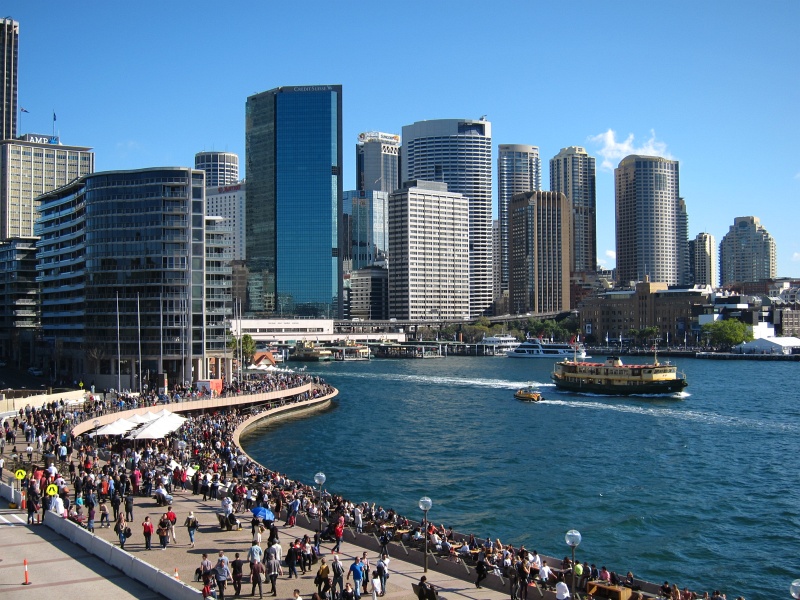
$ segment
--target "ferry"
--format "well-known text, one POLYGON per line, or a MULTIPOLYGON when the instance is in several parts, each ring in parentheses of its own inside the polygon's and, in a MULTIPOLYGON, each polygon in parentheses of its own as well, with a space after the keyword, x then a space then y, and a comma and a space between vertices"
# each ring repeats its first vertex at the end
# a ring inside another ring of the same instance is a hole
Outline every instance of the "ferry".
POLYGON ((524 402, 538 402, 542 400, 541 394, 532 386, 527 386, 529 387, 522 388, 516 391, 514 395, 515 398, 524 402))
POLYGON ((322 347, 317 347, 313 342, 301 341, 295 345, 293 353, 289 354, 289 359, 293 361, 309 361, 314 362, 331 361, 333 358, 333 354, 329 349, 322 347))
POLYGON ((477 344, 486 347, 491 347, 495 355, 500 356, 505 356, 508 352, 513 350, 520 346, 521 342, 514 336, 508 335, 499 335, 495 336, 485 337, 477 344))
POLYGON ((507 352, 507 357, 518 358, 556 358, 573 356, 584 360, 587 356, 585 348, 581 342, 564 343, 544 342, 538 339, 534 339, 525 341, 515 348, 507 352))
POLYGON ((656 356, 653 363, 630 365, 624 365, 618 356, 609 356, 604 363, 585 362, 568 359, 555 363, 551 378, 557 388, 569 391, 613 395, 648 394, 670 394, 680 391, 688 385, 684 373, 677 373, 677 367, 668 362, 660 364, 656 356))

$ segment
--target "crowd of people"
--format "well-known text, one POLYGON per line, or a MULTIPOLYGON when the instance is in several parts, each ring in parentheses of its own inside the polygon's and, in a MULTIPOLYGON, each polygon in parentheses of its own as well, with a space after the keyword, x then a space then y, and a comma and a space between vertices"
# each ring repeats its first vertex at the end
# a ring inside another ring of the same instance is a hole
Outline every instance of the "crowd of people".
MULTIPOLYGON (((285 527, 292 527, 298 514, 306 514, 312 522, 324 517, 329 526, 317 529, 314 536, 293 539, 284 553, 275 519, 253 519, 249 522, 254 541, 245 558, 229 561, 222 551, 213 565, 206 555, 196 572, 206 591, 223 600, 228 580, 240 594, 244 565, 249 564, 252 589, 263 597, 262 582, 270 582, 272 595, 285 564, 289 578, 312 572, 312 564, 319 564, 315 579, 317 600, 359 600, 371 585, 374 597, 383 595, 389 571, 389 545, 395 532, 405 544, 423 546, 426 538, 430 549, 448 559, 467 562, 475 567, 477 588, 491 572, 510 579, 512 600, 527 600, 530 584, 554 589, 558 600, 569 598, 573 574, 579 590, 587 591, 588 582, 597 581, 633 588, 633 599, 641 593, 632 572, 623 577, 595 564, 572 564, 569 558, 551 566, 536 552, 494 540, 459 535, 444 526, 413 522, 388 508, 366 502, 356 503, 326 491, 316 502, 314 488, 251 461, 233 441, 233 433, 242 422, 273 404, 188 415, 182 427, 162 440, 148 440, 137 449, 117 437, 72 436, 74 424, 128 407, 165 401, 156 394, 135 397, 90 395, 82 406, 72 407, 51 401, 38 409, 28 406, 4 421, 0 460, 6 445, 11 445, 17 457, 16 438, 21 435, 32 452, 55 455, 59 464, 31 471, 25 482, 29 523, 41 522, 50 510, 70 518, 93 531, 99 516, 99 527, 113 527, 122 548, 132 532, 134 497, 152 497, 168 508, 155 524, 147 517, 141 525, 148 551, 154 534, 161 549, 177 541, 178 520, 170 504, 177 489, 220 502, 220 514, 237 522, 237 515, 261 506, 280 518, 285 509, 285 527), (348 567, 341 565, 338 554, 346 526, 361 532, 371 530, 380 536, 381 554, 373 568, 365 554, 348 567), (330 563, 320 553, 321 541, 333 542, 333 559, 330 563), (52 484, 58 489, 56 494, 45 493, 52 484)), ((312 382, 312 391, 288 396, 280 402, 298 402, 328 394, 333 390, 319 378, 297 373, 269 373, 224 387, 222 395, 239 395, 291 389, 312 382)), ((724 599, 724 594, 702 595, 666 583, 659 589, 662 596, 671 600, 724 599)), ((207 390, 173 389, 169 403, 207 396, 207 390)), ((183 523, 192 547, 199 523, 191 512, 183 523)))

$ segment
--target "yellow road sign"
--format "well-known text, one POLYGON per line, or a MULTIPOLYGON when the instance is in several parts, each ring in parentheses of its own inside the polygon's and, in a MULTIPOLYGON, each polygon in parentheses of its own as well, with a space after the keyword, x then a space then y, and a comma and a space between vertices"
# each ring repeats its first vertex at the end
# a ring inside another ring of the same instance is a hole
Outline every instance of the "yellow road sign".
POLYGON ((25 478, 26 476, 26 471, 23 469, 19 469, 15 472, 15 476, 17 480, 21 480, 25 478))
POLYGON ((46 489, 46 493, 51 496, 54 496, 58 494, 58 486, 55 484, 50 484, 46 489))

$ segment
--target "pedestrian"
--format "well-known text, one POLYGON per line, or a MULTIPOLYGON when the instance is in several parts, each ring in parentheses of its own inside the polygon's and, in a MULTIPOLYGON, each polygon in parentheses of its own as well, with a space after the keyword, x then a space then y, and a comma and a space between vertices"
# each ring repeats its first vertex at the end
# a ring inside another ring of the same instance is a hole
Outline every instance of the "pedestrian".
POLYGON ((388 555, 383 554, 379 560, 376 565, 376 569, 381 583, 381 591, 380 595, 384 595, 386 592, 386 582, 389 577, 389 573, 388 569, 390 560, 388 555))
POLYGON ((278 559, 273 556, 267 561, 266 567, 269 577, 271 585, 271 592, 273 596, 277 596, 276 584, 278 577, 283 575, 282 568, 278 559))
POLYGON ((158 525, 158 527, 156 532, 159 537, 160 546, 162 550, 165 550, 168 544, 169 538, 169 531, 170 523, 165 512, 160 519, 158 525))
POLYGON ((333 561, 331 565, 331 570, 333 574, 332 585, 332 592, 335 598, 337 596, 337 585, 338 587, 338 595, 341 596, 344 590, 344 568, 340 561, 338 554, 334 554, 333 561))
POLYGON ((255 590, 257 585, 259 592, 259 597, 263 599, 263 592, 262 585, 266 572, 264 564, 259 561, 250 563, 251 568, 251 572, 250 574, 252 587, 250 596, 254 596, 255 590))
POLYGON ((90 533, 94 533, 95 530, 94 525, 96 515, 95 506, 94 502, 90 500, 88 503, 87 524, 87 529, 90 533))
POLYGON ((224 600, 226 587, 228 581, 232 581, 232 577, 227 558, 221 552, 215 567, 217 588, 218 594, 218 600, 224 600))
POLYGON ((372 580, 371 578, 372 585, 372 600, 377 600, 378 597, 383 595, 381 581, 378 575, 377 569, 372 572, 372 580))
POLYGON ((134 519, 133 513, 134 503, 134 499, 133 495, 129 492, 125 498, 125 515, 127 521, 133 521, 134 519))
POLYGON ((263 558, 263 551, 259 545, 254 540, 249 550, 248 549, 247 559, 250 563, 252 568, 253 563, 258 562, 262 562, 263 558))
POLYGON ((108 508, 106 504, 105 500, 101 500, 99 508, 100 514, 100 528, 106 527, 106 528, 110 527, 110 522, 108 508))
POLYGON ((144 521, 142 524, 143 529, 143 533, 145 540, 145 550, 151 550, 151 541, 152 535, 154 531, 154 524, 150 521, 150 517, 146 516, 144 521))
POLYGON ((476 571, 478 576, 475 584, 476 588, 481 588, 480 584, 488 575, 488 569, 485 560, 482 555, 480 559, 476 565, 476 571))
POLYGON ((194 549, 195 542, 194 537, 196 532, 199 527, 199 524, 192 511, 191 510, 186 519, 184 524, 187 528, 188 534, 190 541, 190 546, 194 549))
POLYGON ((117 518, 116 523, 114 527, 114 531, 118 536, 121 548, 124 549, 126 539, 125 534, 125 529, 128 527, 123 514, 119 514, 117 518))
POLYGON ((299 578, 297 571, 297 563, 301 559, 299 547, 299 539, 296 539, 294 543, 290 545, 286 555, 286 561, 288 573, 288 578, 291 579, 294 573, 295 578, 299 578))
POLYGON ((371 580, 370 576, 371 572, 371 567, 366 550, 362 554, 361 563, 363 575, 362 580, 362 590, 364 594, 368 593, 369 583, 371 580))
POLYGON ((234 593, 237 596, 241 594, 241 589, 243 577, 243 562, 240 557, 240 553, 236 552, 235 555, 235 559, 231 563, 231 571, 234 593))
POLYGON ((325 557, 321 557, 320 561, 320 565, 316 574, 314 582, 316 584, 318 593, 321 596, 323 596, 323 588, 327 583, 330 576, 330 568, 326 561, 325 557))
POLYGON ((361 557, 356 557, 353 563, 350 567, 347 574, 347 581, 349 582, 351 575, 353 576, 353 585, 355 597, 356 600, 360 600, 363 578, 364 577, 363 568, 361 562, 361 557))
POLYGON ((175 533, 176 529, 175 526, 177 521, 177 517, 174 511, 172 506, 170 505, 166 514, 167 518, 169 522, 169 532, 172 538, 173 543, 177 544, 177 541, 175 533))

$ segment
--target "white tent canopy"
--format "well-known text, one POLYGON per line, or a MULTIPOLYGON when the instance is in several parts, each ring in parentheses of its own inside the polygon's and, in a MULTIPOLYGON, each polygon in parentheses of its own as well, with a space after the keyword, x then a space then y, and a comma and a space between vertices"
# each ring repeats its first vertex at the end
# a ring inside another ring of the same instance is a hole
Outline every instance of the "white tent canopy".
POLYGON ((148 423, 158 418, 154 413, 146 412, 142 414, 136 414, 130 417, 128 420, 135 423, 140 424, 148 423))
POLYGON ((139 426, 139 423, 122 418, 120 418, 113 422, 103 426, 97 430, 96 435, 121 435, 139 426))
POLYGON ((162 438, 180 428, 187 419, 165 410, 165 414, 157 419, 143 426, 142 428, 128 436, 128 439, 155 439, 162 438))

